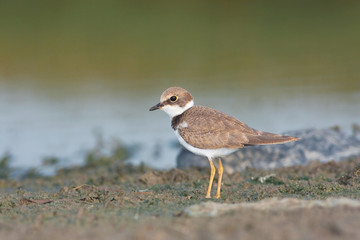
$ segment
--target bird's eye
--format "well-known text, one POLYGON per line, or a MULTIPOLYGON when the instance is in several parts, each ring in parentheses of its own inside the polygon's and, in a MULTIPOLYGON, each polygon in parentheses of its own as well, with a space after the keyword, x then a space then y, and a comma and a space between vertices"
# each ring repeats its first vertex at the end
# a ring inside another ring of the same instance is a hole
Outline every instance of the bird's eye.
POLYGON ((177 100, 179 98, 177 96, 173 96, 169 98, 171 99, 170 100, 173 102, 177 100))

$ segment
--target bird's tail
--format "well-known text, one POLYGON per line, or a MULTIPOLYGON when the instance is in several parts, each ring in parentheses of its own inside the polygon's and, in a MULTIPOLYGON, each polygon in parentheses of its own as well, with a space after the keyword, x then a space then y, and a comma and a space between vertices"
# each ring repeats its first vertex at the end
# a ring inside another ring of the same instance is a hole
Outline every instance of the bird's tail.
POLYGON ((285 136, 271 133, 265 132, 260 133, 262 134, 256 135, 247 135, 247 137, 249 141, 247 144, 243 144, 246 146, 261 145, 275 144, 279 144, 289 142, 297 141, 301 138, 298 138, 290 136, 285 136))

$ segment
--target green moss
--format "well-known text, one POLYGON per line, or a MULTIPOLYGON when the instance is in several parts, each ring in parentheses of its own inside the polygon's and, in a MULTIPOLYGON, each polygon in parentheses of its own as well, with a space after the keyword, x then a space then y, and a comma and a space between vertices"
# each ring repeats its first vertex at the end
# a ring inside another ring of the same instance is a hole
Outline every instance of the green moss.
POLYGON ((1 158, 0 156, 0 179, 8 179, 10 175, 11 171, 10 164, 11 159, 11 155, 9 153, 5 153, 1 158))
POLYGON ((158 193, 170 190, 174 187, 173 186, 168 184, 155 184, 157 185, 153 185, 150 189, 152 191, 156 193, 158 193))
POLYGON ((281 185, 285 183, 280 179, 274 176, 272 176, 268 178, 265 180, 265 183, 270 184, 277 185, 281 185))

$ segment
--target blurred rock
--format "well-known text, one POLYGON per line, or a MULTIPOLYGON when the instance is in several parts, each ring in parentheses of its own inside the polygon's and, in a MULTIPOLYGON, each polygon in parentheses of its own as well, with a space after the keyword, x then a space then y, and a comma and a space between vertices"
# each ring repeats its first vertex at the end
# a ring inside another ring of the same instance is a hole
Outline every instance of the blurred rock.
POLYGON ((291 198, 277 199, 279 198, 270 198, 255 202, 247 202, 232 204, 221 203, 211 202, 203 202, 199 204, 193 205, 185 209, 184 212, 187 216, 192 217, 214 217, 228 213, 232 213, 237 210, 242 210, 246 209, 268 211, 288 211, 300 209, 317 207, 328 208, 332 208, 340 206, 343 206, 355 208, 360 208, 360 201, 358 200, 347 198, 330 198, 323 200, 306 200, 291 198))
MULTIPOLYGON (((285 144, 269 145, 246 147, 224 158, 223 164, 224 170, 230 173, 235 171, 239 171, 243 170, 247 167, 267 169, 271 169, 285 166, 304 165, 312 161, 328 162, 329 161, 338 161, 360 156, 360 140, 353 136, 349 136, 338 128, 330 128, 326 129, 309 129, 293 131, 284 133, 284 135, 288 135, 301 138, 299 141, 285 144)), ((177 157, 177 167, 181 169, 192 167, 210 167, 207 158, 195 155, 183 148, 177 157)), ((218 161, 214 159, 214 164, 218 161)))

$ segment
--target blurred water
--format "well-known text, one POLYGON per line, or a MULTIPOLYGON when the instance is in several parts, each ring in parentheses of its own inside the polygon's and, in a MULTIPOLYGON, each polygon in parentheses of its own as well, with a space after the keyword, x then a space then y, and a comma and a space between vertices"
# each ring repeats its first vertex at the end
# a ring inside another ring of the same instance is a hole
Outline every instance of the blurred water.
MULTIPOLYGON (((163 168, 174 167, 178 148, 173 147, 173 143, 176 139, 170 126, 170 121, 164 112, 148 112, 149 107, 157 103, 165 86, 159 86, 145 94, 138 95, 136 91, 129 93, 118 89, 118 95, 109 95, 107 91, 102 88, 94 88, 86 94, 68 96, 61 99, 48 97, 43 94, 38 94, 45 89, 25 89, 3 84, 0 91, 0 153, 9 152, 14 156, 13 166, 27 168, 41 165, 42 158, 50 156, 57 156, 62 160, 64 165, 81 164, 84 158, 84 152, 95 144, 95 132, 101 132, 104 138, 109 141, 113 138, 119 139, 128 145, 136 144, 141 146, 131 160, 135 163, 144 162, 152 167, 163 168)), ((360 121, 360 91, 337 92, 338 86, 328 86, 325 92, 313 86, 295 87, 282 87, 266 88, 259 86, 256 90, 241 88, 241 82, 238 88, 214 90, 210 93, 197 88, 193 91, 189 88, 195 98, 195 103, 210 106, 230 114, 247 123, 252 127, 272 132, 280 132, 311 127, 321 128, 336 125, 349 129, 352 123, 360 121)))

